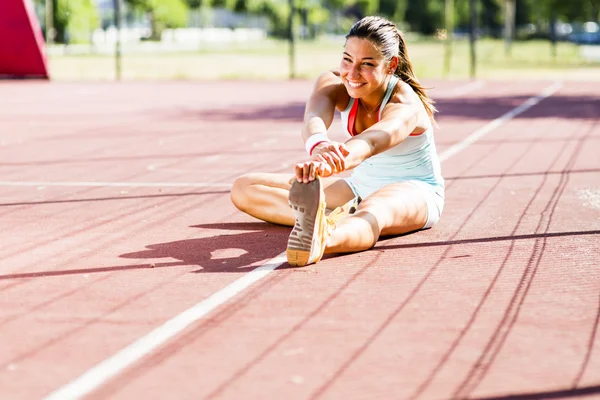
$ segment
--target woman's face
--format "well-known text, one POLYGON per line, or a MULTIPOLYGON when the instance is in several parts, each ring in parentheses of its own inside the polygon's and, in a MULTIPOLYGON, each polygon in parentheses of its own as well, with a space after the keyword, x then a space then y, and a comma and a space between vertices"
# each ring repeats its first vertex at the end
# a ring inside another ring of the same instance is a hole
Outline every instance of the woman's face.
POLYGON ((356 98, 363 98, 383 87, 390 70, 390 66, 381 53, 369 40, 352 37, 347 39, 340 67, 340 74, 344 84, 350 96, 356 98))

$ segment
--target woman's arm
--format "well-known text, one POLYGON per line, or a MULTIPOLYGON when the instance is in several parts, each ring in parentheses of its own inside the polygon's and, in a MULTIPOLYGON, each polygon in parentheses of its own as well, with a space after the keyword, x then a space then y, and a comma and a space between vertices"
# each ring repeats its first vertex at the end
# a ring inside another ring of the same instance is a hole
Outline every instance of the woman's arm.
POLYGON ((304 117, 304 124, 302 130, 302 135, 305 142, 314 134, 322 133, 326 133, 332 123, 337 105, 340 95, 340 89, 343 89, 343 85, 339 77, 334 72, 330 71, 321 75, 317 80, 314 86, 313 91, 307 102, 304 117))
POLYGON ((302 134, 310 160, 296 165, 296 178, 300 181, 308 182, 314 179, 316 173, 322 176, 328 176, 345 170, 345 157, 348 153, 343 143, 330 141, 326 134, 332 123, 336 110, 343 106, 343 94, 347 94, 343 84, 335 71, 323 73, 316 81, 313 91, 306 104, 302 134))
POLYGON ((296 165, 296 178, 300 181, 308 182, 314 179, 316 173, 325 177, 351 169, 357 166, 367 158, 392 148, 408 137, 418 126, 420 113, 425 111, 419 98, 408 85, 400 84, 399 89, 391 99, 382 112, 381 120, 358 135, 343 143, 329 141, 319 142, 310 138, 316 139, 320 133, 325 133, 327 129, 331 125, 340 94, 340 88, 345 90, 338 77, 333 72, 321 75, 315 86, 315 90, 307 103, 303 133, 305 143, 312 143, 311 160, 296 165))
POLYGON ((419 116, 420 108, 417 104, 410 102, 408 103, 395 103, 386 105, 382 114, 381 120, 358 135, 351 138, 345 143, 348 151, 345 162, 345 169, 352 169, 368 158, 387 150, 395 146, 407 138, 415 129, 419 121, 419 116))

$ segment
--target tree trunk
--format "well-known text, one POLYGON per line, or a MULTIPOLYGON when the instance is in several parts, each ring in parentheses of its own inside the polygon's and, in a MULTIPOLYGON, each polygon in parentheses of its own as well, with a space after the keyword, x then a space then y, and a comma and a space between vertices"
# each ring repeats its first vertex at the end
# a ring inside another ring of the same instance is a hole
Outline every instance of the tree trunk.
POLYGON ((117 81, 121 79, 121 25, 121 0, 113 0, 114 12, 114 21, 116 29, 115 55, 115 75, 117 81))
POLYGON ((476 77, 476 41, 477 17, 476 0, 469 0, 469 12, 470 16, 469 21, 470 60, 470 76, 472 79, 476 77))
POLYGON ((551 54, 553 59, 555 61, 557 52, 556 21, 557 23, 556 12, 554 11, 554 7, 552 7, 550 11, 549 24, 549 37, 551 45, 551 54))
POLYGON ((296 75, 295 70, 295 38, 294 25, 293 20, 294 22, 295 7, 294 0, 289 0, 290 11, 288 24, 289 52, 289 65, 290 69, 289 74, 290 79, 294 79, 296 75))
POLYGON ((150 22, 150 27, 151 31, 150 35, 150 39, 154 41, 159 41, 161 38, 161 30, 158 22, 155 15, 154 10, 149 10, 147 14, 150 22))
POLYGON ((515 18, 516 4, 516 0, 505 0, 504 29, 505 53, 506 56, 509 57, 511 53, 511 48, 515 33, 515 18))
POLYGON ((450 74, 451 65, 453 42, 454 20, 454 0, 445 0, 445 19, 446 37, 444 57, 444 76, 446 77, 450 74))
POLYGON ((54 11, 53 0, 46 0, 45 5, 45 31, 46 35, 45 39, 47 44, 53 44, 55 36, 54 21, 54 11))

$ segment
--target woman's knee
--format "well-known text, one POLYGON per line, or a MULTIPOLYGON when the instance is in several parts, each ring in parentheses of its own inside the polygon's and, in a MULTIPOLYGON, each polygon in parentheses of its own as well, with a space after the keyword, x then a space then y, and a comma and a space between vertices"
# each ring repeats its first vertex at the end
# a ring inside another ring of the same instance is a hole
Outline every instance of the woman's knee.
POLYGON ((239 210, 244 211, 245 207, 248 203, 249 192, 253 184, 254 180, 251 174, 246 174, 239 177, 233 182, 230 194, 231 201, 239 210))
POLYGON ((371 197, 368 197, 359 204, 357 212, 360 212, 369 215, 369 223, 380 233, 382 229, 386 227, 392 223, 394 218, 392 208, 383 200, 375 196, 371 197))
POLYGON ((377 215, 368 209, 364 209, 356 212, 355 215, 356 217, 360 217, 368 226, 371 231, 367 230, 363 233, 365 235, 364 239, 368 244, 368 248, 374 247, 379 239, 381 232, 382 228, 381 223, 377 215))
POLYGON ((386 236, 406 233, 422 229, 426 222, 428 214, 428 209, 426 200, 419 188, 409 184, 401 184, 387 187, 377 192, 363 201, 359 206, 375 215, 379 223, 380 234, 386 236))
POLYGON ((265 189, 280 189, 289 190, 290 183, 289 182, 290 179, 289 175, 268 173, 248 173, 239 177, 233 182, 230 195, 231 200, 236 207, 242 211, 247 212, 256 199, 264 199, 265 195, 265 189))

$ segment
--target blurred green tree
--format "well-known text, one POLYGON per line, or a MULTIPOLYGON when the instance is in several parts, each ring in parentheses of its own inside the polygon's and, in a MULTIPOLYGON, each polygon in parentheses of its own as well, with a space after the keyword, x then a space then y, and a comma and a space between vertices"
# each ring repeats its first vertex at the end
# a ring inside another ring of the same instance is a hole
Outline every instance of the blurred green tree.
POLYGON ((355 0, 354 5, 359 11, 362 16, 377 14, 380 10, 380 0, 355 0))
POLYGON ((598 21, 600 9, 600 0, 571 0, 567 1, 561 0, 521 0, 526 8, 526 13, 531 22, 542 21, 547 21, 552 12, 559 19, 566 22, 575 22, 598 21))
MULTIPOLYGON (((52 1, 53 18, 52 19, 56 34, 53 40, 58 43, 89 43, 94 30, 99 27, 99 17, 97 8, 93 0, 34 0, 35 4, 41 8, 45 7, 46 1, 52 1)), ((44 22, 44 30, 46 29, 44 22)))
POLYGON ((62 20, 66 25, 64 36, 65 41, 71 43, 90 43, 92 33, 99 25, 99 18, 97 10, 92 0, 58 0, 57 18, 62 20))
POLYGON ((189 9, 188 3, 183 0, 123 0, 130 6, 132 10, 144 13, 149 19, 151 27, 151 34, 150 39, 159 41, 163 30, 167 28, 177 28, 187 26, 189 9))
POLYGON ((208 6, 212 5, 212 2, 209 0, 185 0, 186 3, 190 9, 195 9, 199 8, 203 6, 208 6))
POLYGON ((426 34, 432 34, 443 27, 444 0, 411 0, 408 4, 405 14, 405 20, 410 30, 426 34))

